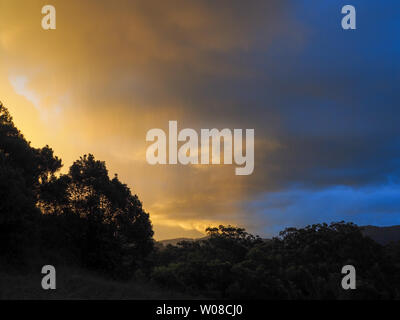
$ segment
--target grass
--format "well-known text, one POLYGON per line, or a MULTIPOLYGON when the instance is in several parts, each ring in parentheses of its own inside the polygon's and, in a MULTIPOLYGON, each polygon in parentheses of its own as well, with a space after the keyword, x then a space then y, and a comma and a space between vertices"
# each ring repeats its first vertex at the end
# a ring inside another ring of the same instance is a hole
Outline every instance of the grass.
POLYGON ((162 289, 152 284, 143 281, 133 280, 124 282, 109 280, 81 269, 70 267, 56 267, 57 273, 56 277, 57 285, 57 290, 43 290, 41 286, 42 275, 39 270, 35 273, 30 273, 22 274, 16 271, 0 271, 0 299, 5 300, 23 300, 27 299, 44 300, 90 300, 94 299, 109 300, 143 300, 152 299, 156 300, 169 299, 189 299, 194 298, 182 294, 162 289))

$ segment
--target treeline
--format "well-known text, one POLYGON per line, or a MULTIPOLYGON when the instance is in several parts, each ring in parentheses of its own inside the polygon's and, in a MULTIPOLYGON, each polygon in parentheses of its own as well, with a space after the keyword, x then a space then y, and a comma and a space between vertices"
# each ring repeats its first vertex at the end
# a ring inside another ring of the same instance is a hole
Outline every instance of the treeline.
POLYGON ((162 247, 154 242, 151 222, 140 201, 116 175, 110 180, 105 163, 97 160, 91 155, 84 155, 70 167, 67 174, 59 174, 62 164, 50 147, 33 148, 16 127, 7 109, 0 102, 0 267, 15 266, 22 269, 36 263, 76 265, 119 280, 135 278, 195 297, 230 299, 392 299, 400 298, 400 244, 380 245, 362 234, 361 229, 350 223, 338 223, 314 225, 301 229, 290 228, 280 233, 279 237, 265 240, 247 233, 244 229, 228 226, 207 229, 208 237, 202 240, 182 242, 175 246, 162 247), (343 290, 341 286, 341 270, 344 265, 352 265, 356 268, 357 290, 343 290))
POLYGON ((400 243, 383 246, 363 235, 361 228, 351 223, 340 222, 329 224, 319 224, 300 229, 288 228, 277 237, 270 240, 263 240, 246 233, 244 229, 223 226, 207 229, 209 237, 205 240, 180 242, 177 246, 169 245, 165 248, 160 248, 152 254, 154 267, 149 276, 154 281, 168 288, 178 288, 186 292, 205 297, 224 299, 400 299, 400 243), (344 265, 353 265, 356 269, 356 290, 343 290, 341 283, 344 276, 341 272, 344 265))
POLYGON ((129 188, 116 177, 110 179, 104 162, 96 160, 92 155, 84 155, 72 165, 67 174, 59 174, 62 164, 60 159, 55 156, 52 149, 47 146, 43 148, 33 148, 16 127, 7 109, 0 102, 0 256, 6 264, 23 265, 33 260, 44 259, 76 264, 116 277, 129 277, 152 250, 154 245, 152 225, 137 196, 132 194, 129 188))

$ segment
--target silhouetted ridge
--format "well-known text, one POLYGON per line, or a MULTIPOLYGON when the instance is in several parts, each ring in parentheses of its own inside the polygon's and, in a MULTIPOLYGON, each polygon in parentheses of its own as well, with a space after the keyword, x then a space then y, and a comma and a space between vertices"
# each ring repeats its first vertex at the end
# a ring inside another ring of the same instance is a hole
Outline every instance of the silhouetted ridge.
POLYGON ((390 226, 386 227, 370 226, 371 225, 362 227, 364 235, 368 236, 377 242, 383 245, 384 245, 388 244, 392 242, 396 242, 400 241, 400 226, 390 226))

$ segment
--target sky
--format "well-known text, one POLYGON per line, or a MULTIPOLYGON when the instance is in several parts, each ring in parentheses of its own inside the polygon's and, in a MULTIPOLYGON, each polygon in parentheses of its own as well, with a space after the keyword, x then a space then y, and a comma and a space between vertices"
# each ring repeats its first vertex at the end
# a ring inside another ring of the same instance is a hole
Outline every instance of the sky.
POLYGON ((36 148, 49 144, 63 161, 64 171, 83 154, 92 153, 97 159, 106 161, 111 176, 115 173, 139 196, 154 225, 156 239, 202 236, 206 227, 221 224, 234 224, 265 237, 274 235, 285 227, 344 220, 363 225, 400 225, 400 87, 400 2, 396 0, 379 1, 375 0, 326 1, 312 0, 222 0, 216 1, 156 0, 83 0, 0 0, 0 99, 12 113, 16 124, 36 148), (178 120, 178 128, 228 128, 255 129, 255 169, 251 176, 236 176, 232 165, 151 165, 146 162, 146 132, 154 128, 167 129, 170 120, 178 120), (41 8, 48 3, 56 7, 57 29, 44 31, 41 27, 41 8), (357 15, 357 30, 343 30, 341 8, 348 4, 354 5, 357 15))

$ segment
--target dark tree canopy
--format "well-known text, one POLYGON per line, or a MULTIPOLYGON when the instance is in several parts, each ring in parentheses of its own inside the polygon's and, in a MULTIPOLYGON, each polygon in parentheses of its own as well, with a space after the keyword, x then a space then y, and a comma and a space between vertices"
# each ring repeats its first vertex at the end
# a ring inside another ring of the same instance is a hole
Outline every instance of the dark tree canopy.
POLYGON ((204 296, 215 298, 248 299, 382 299, 399 297, 398 289, 400 284, 399 276, 400 244, 393 244, 389 248, 385 248, 362 234, 361 229, 353 224, 341 222, 329 224, 318 224, 299 229, 293 228, 286 229, 276 238, 265 240, 250 235, 243 229, 230 226, 220 226, 216 228, 208 228, 209 237, 200 241, 182 242, 177 245, 159 249, 152 255, 155 266, 150 276, 154 281, 169 288, 177 288, 204 296), (342 277, 341 270, 343 266, 350 264, 357 268, 357 290, 344 291, 340 286, 342 277))
POLYGON ((40 212, 36 207, 36 202, 39 196, 40 185, 46 182, 49 177, 54 176, 55 172, 61 168, 61 161, 53 155, 53 151, 47 146, 40 149, 33 148, 18 129, 15 126, 12 118, 7 109, 0 102, 0 229, 1 247, 0 252, 6 252, 15 255, 21 254, 21 251, 29 240, 28 237, 34 237, 33 233, 38 219, 40 216, 40 212), (8 250, 11 246, 15 250, 8 250))
POLYGON ((28 243, 33 243, 32 232, 40 239, 38 245, 60 251, 72 256, 81 264, 113 273, 126 273, 129 268, 134 268, 153 248, 153 232, 149 216, 144 210, 137 196, 132 194, 129 188, 118 179, 117 174, 112 180, 109 177, 105 162, 95 160, 94 155, 84 155, 70 167, 68 174, 57 174, 62 166, 60 159, 55 156, 52 149, 47 146, 40 148, 33 148, 16 127, 8 110, 0 102, 0 222, 1 252, 11 252, 8 247, 23 247, 28 243))
POLYGON ((27 186, 37 191, 38 186, 43 182, 45 182, 52 176, 62 167, 61 160, 54 156, 53 150, 47 146, 38 149, 32 147, 19 130, 15 126, 12 118, 6 108, 0 103, 0 151, 5 159, 9 163, 14 167, 21 171, 27 184, 27 186))

